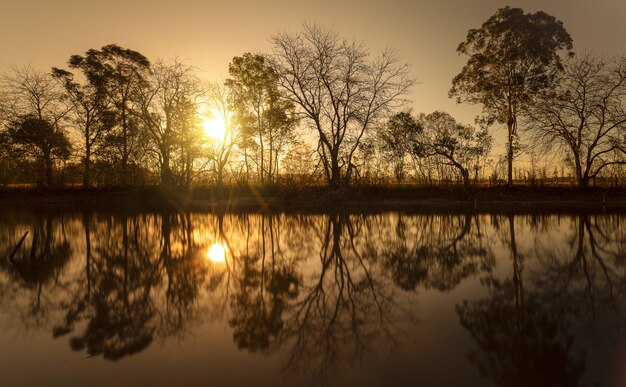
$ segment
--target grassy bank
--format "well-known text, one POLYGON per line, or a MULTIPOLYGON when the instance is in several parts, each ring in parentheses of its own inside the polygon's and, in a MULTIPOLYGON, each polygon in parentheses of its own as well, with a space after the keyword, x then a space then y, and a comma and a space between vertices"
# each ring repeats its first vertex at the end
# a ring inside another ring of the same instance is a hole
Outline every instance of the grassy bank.
POLYGON ((595 188, 584 190, 562 187, 517 187, 511 190, 500 187, 481 187, 468 194, 457 188, 401 186, 362 186, 336 191, 321 187, 292 187, 269 186, 260 188, 242 187, 220 190, 213 187, 199 187, 187 192, 174 191, 155 187, 145 187, 128 189, 116 188, 94 188, 90 189, 74 188, 52 189, 20 188, 0 188, 0 208, 27 206, 32 207, 66 207, 92 209, 110 209, 114 208, 144 210, 254 211, 259 210, 295 212, 332 212, 336 211, 373 212, 394 210, 412 212, 459 212, 463 211, 524 213, 529 212, 626 212, 626 191, 622 189, 595 188))

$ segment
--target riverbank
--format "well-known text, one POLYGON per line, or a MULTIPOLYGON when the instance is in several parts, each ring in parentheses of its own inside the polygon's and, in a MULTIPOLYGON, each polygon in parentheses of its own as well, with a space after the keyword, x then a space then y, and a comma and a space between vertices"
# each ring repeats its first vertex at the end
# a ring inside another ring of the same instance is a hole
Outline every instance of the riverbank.
POLYGON ((566 187, 516 187, 510 190, 502 187, 481 187, 468 194, 457 188, 401 186, 380 186, 358 187, 336 191, 323 187, 288 187, 272 186, 260 188, 244 187, 219 191, 209 187, 199 187, 187 192, 178 192, 157 187, 147 187, 127 189, 115 188, 94 188, 90 189, 74 188, 52 189, 18 188, 0 188, 0 208, 23 207, 69 207, 79 209, 170 210, 213 211, 236 212, 241 211, 305 212, 329 212, 346 211, 360 213, 391 211, 416 212, 495 212, 518 213, 547 212, 626 212, 626 189, 593 188, 582 190, 566 187))

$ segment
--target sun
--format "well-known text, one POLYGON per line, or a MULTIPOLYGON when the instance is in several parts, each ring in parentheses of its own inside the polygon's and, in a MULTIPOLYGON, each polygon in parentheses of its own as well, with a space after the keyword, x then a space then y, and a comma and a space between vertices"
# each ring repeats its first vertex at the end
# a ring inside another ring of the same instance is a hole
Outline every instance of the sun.
POLYGON ((225 262, 226 258, 226 249, 219 243, 213 243, 215 244, 211 245, 208 251, 207 255, 207 259, 215 263, 221 263, 225 262))
POLYGON ((227 128, 227 126, 221 113, 215 110, 210 110, 209 114, 205 117, 202 124, 204 129, 205 134, 210 138, 220 140, 224 138, 227 128))

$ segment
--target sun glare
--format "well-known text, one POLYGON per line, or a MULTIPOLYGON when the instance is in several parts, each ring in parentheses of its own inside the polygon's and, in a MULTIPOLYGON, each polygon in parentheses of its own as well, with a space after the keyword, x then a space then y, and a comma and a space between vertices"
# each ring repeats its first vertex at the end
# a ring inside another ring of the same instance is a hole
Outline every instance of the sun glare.
POLYGON ((203 122, 203 125, 205 133, 209 138, 216 139, 223 139, 226 131, 226 124, 223 119, 220 113, 212 110, 210 116, 206 117, 203 122))
POLYGON ((208 251, 207 255, 207 259, 215 263, 221 263, 225 262, 226 256, 226 251, 224 247, 219 243, 213 243, 215 244, 211 245, 208 251))

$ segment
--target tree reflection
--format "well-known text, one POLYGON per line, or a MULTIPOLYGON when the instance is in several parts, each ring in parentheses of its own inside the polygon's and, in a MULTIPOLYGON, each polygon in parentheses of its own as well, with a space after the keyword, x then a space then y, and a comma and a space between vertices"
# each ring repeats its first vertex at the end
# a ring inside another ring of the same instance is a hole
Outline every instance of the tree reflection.
POLYGON ((260 241, 258 251, 251 253, 249 249, 250 232, 249 223, 246 232, 246 252, 237 258, 240 263, 239 269, 235 274, 235 289, 230 301, 231 313, 229 324, 234 328, 233 337, 238 347, 247 349, 253 352, 261 350, 267 350, 283 328, 283 315, 290 301, 294 300, 298 295, 301 280, 292 262, 285 259, 279 247, 280 243, 278 232, 280 228, 280 220, 271 215, 267 217, 262 217, 259 231, 260 241))
POLYGON ((176 334, 184 329, 185 320, 190 318, 195 307, 195 303, 200 295, 201 289, 205 281, 206 271, 201 254, 202 250, 193 240, 193 227, 189 212, 182 214, 168 214, 162 216, 162 230, 161 234, 162 242, 161 252, 158 270, 165 271, 166 282, 166 309, 164 319, 166 328, 163 333, 167 336, 176 334), (172 249, 172 239, 174 238, 176 246, 172 249))
POLYGON ((422 283, 426 288, 434 288, 441 291, 451 290, 455 287, 464 279, 472 275, 491 270, 494 265, 495 260, 481 233, 480 223, 477 218, 467 214, 463 216, 426 216, 415 218, 399 217, 395 227, 396 237, 385 246, 380 255, 385 256, 384 266, 390 272, 395 283, 404 290, 413 290, 422 283))
MULTIPOLYGON (((592 222, 591 217, 587 215, 573 219, 570 235, 565 237, 566 244, 555 243, 551 237, 534 239, 534 246, 525 254, 536 255, 536 267, 528 267, 529 261, 519 253, 513 217, 509 215, 509 237, 507 241, 511 257, 512 273, 510 278, 499 279, 491 275, 481 281, 490 297, 472 302, 466 301, 456 307, 461 323, 470 333, 480 348, 480 353, 471 353, 470 358, 478 367, 482 375, 503 386, 526 385, 549 386, 562 385, 572 386, 581 384, 585 368, 585 356, 575 350, 576 333, 582 328, 592 328, 595 323, 603 324, 610 321, 615 329, 623 324, 624 287, 626 283, 625 246, 623 231, 619 227, 619 217, 606 216, 592 222), (582 320, 592 324, 581 328, 582 320), (598 314, 606 317, 598 319, 598 314)), ((602 335, 610 335, 604 324, 602 335)), ((555 222, 549 226, 556 228, 555 222)))
POLYGON ((363 217, 351 218, 345 215, 331 215, 324 222, 320 222, 314 230, 320 241, 318 266, 316 270, 303 285, 301 294, 290 307, 279 341, 286 349, 286 368, 292 371, 309 371, 323 378, 333 371, 363 359, 366 354, 375 348, 394 345, 396 336, 411 317, 395 298, 393 288, 384 281, 374 262, 363 255, 358 243, 363 224, 363 217))
MULTIPOLYGON (((154 305, 150 297, 151 288, 157 284, 158 278, 155 272, 155 263, 150 261, 149 247, 146 241, 139 237, 140 220, 123 217, 119 222, 109 222, 98 239, 102 244, 96 247, 93 258, 93 271, 90 267, 91 296, 88 309, 83 315, 88 321, 84 332, 73 336, 70 342, 74 350, 86 350, 90 356, 101 355, 107 359, 116 360, 144 349, 152 342, 155 329, 152 320, 155 313, 154 305)), ((81 317, 79 302, 79 310, 68 314, 68 325, 73 324, 72 316, 81 317)))
MULTIPOLYGON (((22 317, 23 323, 32 323, 36 326, 42 324, 51 308, 54 308, 54 303, 44 289, 60 285, 59 276, 71 258, 71 249, 68 236, 63 227, 59 227, 56 221, 63 225, 63 218, 55 218, 50 214, 36 215, 31 225, 25 225, 30 230, 23 243, 11 259, 2 262, 2 268, 19 286, 10 297, 14 298, 25 297, 28 306, 24 309, 25 313, 22 317)), ((12 243, 8 246, 13 247, 12 243)))
POLYGON ((625 321, 626 311, 624 302, 626 298, 626 232, 620 224, 620 216, 607 216, 599 217, 587 215, 581 215, 572 223, 566 243, 558 245, 541 241, 535 244, 535 251, 540 265, 533 275, 532 279, 535 287, 541 290, 543 295, 553 308, 559 309, 570 318, 591 327, 598 324, 613 322, 613 328, 620 328, 625 321))
POLYGON ((84 212, 60 216, 41 215, 25 220, 10 218, 9 232, 0 228, 0 251, 11 251, 23 228, 36 238, 25 242, 14 263, 0 263, 1 308, 14 307, 20 313, 2 313, 22 319, 16 330, 32 324, 68 341, 74 350, 115 361, 144 350, 157 340, 179 339, 209 319, 227 323, 239 350, 277 355, 286 371, 314 375, 322 380, 385 351, 391 350, 410 335, 417 318, 409 312, 421 287, 442 292, 452 290, 466 279, 480 275, 487 298, 461 303, 456 309, 461 322, 478 344, 479 351, 470 356, 483 375, 502 385, 531 384, 576 385, 582 378, 585 364, 576 341, 584 327, 620 328, 623 324, 626 283, 626 236, 618 216, 542 217, 492 216, 493 230, 483 217, 471 214, 456 216, 390 214, 378 215, 191 214, 174 212, 134 215, 84 212), (495 267, 496 235, 506 250, 506 270, 495 267), (224 260, 206 259, 211 246, 223 248, 224 260))

